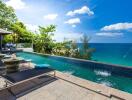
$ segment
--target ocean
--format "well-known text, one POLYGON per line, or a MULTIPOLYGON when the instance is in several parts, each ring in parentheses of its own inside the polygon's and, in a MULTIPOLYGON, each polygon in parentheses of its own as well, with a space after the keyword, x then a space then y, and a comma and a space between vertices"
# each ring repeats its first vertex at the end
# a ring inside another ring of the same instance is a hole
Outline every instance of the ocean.
POLYGON ((125 66, 132 67, 132 43, 92 43, 88 44, 91 45, 89 46, 96 49, 92 56, 92 60, 99 61, 97 62, 102 62, 112 64, 122 65, 125 66))

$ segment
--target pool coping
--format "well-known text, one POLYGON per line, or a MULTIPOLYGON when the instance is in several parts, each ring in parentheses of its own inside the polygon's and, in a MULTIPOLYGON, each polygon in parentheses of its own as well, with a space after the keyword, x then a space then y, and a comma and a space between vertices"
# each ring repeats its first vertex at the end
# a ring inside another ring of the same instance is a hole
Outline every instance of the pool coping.
POLYGON ((122 68, 126 68, 132 70, 132 67, 121 65, 115 64, 111 64, 103 62, 90 60, 81 59, 77 58, 69 57, 54 55, 46 54, 34 52, 22 51, 25 52, 35 54, 41 55, 44 56, 50 56, 62 58, 73 60, 82 61, 86 62, 90 62, 98 64, 108 65, 117 67, 122 68))

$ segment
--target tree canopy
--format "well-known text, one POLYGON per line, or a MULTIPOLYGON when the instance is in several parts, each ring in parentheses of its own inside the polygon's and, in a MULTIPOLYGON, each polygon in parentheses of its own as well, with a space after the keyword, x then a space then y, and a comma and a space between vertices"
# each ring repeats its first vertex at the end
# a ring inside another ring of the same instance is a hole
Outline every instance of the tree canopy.
POLYGON ((11 7, 5 6, 7 5, 0 0, 0 28, 6 29, 4 28, 10 29, 11 25, 17 21, 17 18, 13 8, 11 7))

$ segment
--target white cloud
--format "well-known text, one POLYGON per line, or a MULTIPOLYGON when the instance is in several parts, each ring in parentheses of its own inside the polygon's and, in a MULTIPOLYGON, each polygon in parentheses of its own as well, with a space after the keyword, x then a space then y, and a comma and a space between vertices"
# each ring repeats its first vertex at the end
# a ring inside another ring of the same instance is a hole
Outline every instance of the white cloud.
POLYGON ((100 36, 111 37, 123 36, 123 33, 120 33, 116 32, 118 33, 112 32, 99 32, 101 33, 96 33, 97 36, 100 36))
POLYGON ((72 18, 74 19, 70 19, 64 22, 64 23, 73 25, 74 23, 74 25, 77 24, 81 22, 79 18, 72 18))
POLYGON ((26 6, 25 2, 22 1, 24 0, 10 0, 6 2, 6 5, 9 6, 13 7, 15 10, 18 10, 26 8, 26 6))
POLYGON ((38 32, 39 31, 39 27, 36 25, 29 24, 25 24, 28 30, 32 31, 33 32, 38 32))
POLYGON ((45 15, 44 18, 44 19, 49 20, 55 20, 58 16, 58 14, 47 14, 49 15, 45 15))
POLYGON ((68 40, 73 40, 74 39, 78 40, 84 35, 81 33, 65 33, 57 32, 54 34, 54 38, 52 39, 54 39, 58 42, 62 42, 64 39, 64 38, 68 40))
POLYGON ((132 29, 132 23, 126 23, 128 22, 124 23, 118 23, 107 26, 104 27, 100 30, 105 31, 114 31, 127 30, 132 29))
POLYGON ((77 26, 74 24, 71 26, 74 28, 77 26))
POLYGON ((90 16, 94 14, 94 12, 90 10, 87 6, 83 6, 82 8, 72 11, 70 11, 65 15, 69 16, 73 16, 77 14, 88 14, 90 16))

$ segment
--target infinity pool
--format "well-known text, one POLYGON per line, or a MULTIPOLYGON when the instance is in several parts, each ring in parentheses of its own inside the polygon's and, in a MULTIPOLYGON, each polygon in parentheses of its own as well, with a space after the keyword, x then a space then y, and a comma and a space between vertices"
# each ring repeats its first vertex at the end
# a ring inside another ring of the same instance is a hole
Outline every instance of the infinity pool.
POLYGON ((19 53, 17 53, 17 56, 22 57, 26 59, 32 59, 32 62, 36 64, 47 64, 51 65, 51 67, 62 72, 74 75, 75 76, 89 80, 94 82, 103 84, 107 86, 111 87, 127 92, 132 93, 132 78, 130 77, 121 76, 116 74, 111 73, 111 71, 99 69, 94 68, 94 69, 89 67, 85 67, 81 64, 75 64, 72 60, 68 60, 61 58, 54 59, 53 57, 49 56, 43 56, 35 54, 23 52, 19 53))

